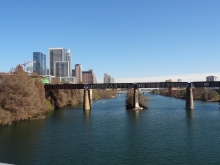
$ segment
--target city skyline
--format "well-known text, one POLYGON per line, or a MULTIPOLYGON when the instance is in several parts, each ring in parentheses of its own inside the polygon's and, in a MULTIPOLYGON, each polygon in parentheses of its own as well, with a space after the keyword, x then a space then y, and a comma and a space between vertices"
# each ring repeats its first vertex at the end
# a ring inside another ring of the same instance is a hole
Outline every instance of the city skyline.
MULTIPOLYGON (((218 64, 220 58, 220 25, 219 21, 220 15, 220 1, 215 0, 211 1, 200 0, 188 1, 150 1, 97 1, 93 2, 87 1, 72 1, 68 0, 64 1, 54 0, 53 2, 40 0, 37 2, 24 0, 19 2, 2 1, 0 7, 1 30, 0 33, 1 38, 0 43, 1 47, 0 60, 0 72, 7 72, 13 67, 26 61, 32 59, 33 52, 41 52, 47 56, 48 48, 53 47, 65 47, 70 49, 72 54, 72 64, 81 64, 85 70, 93 69, 99 83, 103 81, 103 73, 111 73, 115 79, 115 82, 128 81, 136 82, 141 80, 146 81, 150 80, 155 81, 159 81, 159 77, 165 81, 167 79, 175 79, 175 75, 183 81, 187 79, 194 81, 204 81, 207 76, 212 75, 220 78, 218 64), (59 11, 61 3, 65 4, 65 8, 59 11), (41 7, 41 12, 36 11, 41 7), (191 75, 200 75, 200 77, 191 75), (59 12, 52 12, 56 10, 59 12)), ((47 68, 49 66, 47 57, 47 68)))

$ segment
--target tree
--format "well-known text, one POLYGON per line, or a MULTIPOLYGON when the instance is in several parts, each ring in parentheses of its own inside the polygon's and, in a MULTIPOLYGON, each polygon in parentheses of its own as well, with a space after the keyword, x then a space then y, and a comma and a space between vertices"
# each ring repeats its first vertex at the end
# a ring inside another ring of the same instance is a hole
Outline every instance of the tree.
POLYGON ((3 79, 4 83, 0 83, 0 97, 1 103, 0 103, 3 110, 10 112, 12 116, 12 121, 26 120, 40 116, 44 110, 43 98, 40 97, 43 97, 39 94, 40 90, 36 87, 34 79, 27 75, 27 73, 23 71, 22 65, 18 65, 16 68, 11 70, 10 73, 12 74, 5 75, 3 79))

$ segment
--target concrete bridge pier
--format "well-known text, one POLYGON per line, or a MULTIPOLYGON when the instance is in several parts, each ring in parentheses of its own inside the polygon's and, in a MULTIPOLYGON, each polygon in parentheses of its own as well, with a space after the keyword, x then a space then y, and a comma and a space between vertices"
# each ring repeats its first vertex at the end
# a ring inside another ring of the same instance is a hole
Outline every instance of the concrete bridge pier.
POLYGON ((142 109, 139 105, 138 94, 138 89, 136 88, 134 88, 133 102, 133 110, 137 110, 142 109))
POLYGON ((91 103, 90 90, 88 89, 84 89, 84 93, 83 106, 83 110, 90 110, 91 108, 91 103))
POLYGON ((187 86, 189 87, 186 88, 186 109, 189 110, 193 110, 194 108, 193 94, 191 86, 191 84, 187 86))

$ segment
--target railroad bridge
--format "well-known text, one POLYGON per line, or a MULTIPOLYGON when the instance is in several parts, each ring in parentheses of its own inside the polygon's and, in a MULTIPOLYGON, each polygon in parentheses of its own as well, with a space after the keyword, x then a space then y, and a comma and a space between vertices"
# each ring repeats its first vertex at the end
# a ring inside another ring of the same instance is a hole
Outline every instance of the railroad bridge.
POLYGON ((186 88, 186 109, 192 110, 194 107, 193 97, 192 88, 209 88, 220 87, 220 81, 214 81, 210 82, 204 81, 200 81, 198 82, 189 82, 191 83, 185 82, 153 82, 133 83, 119 83, 89 84, 45 84, 44 86, 45 90, 50 90, 57 89, 55 90, 62 89, 84 89, 84 94, 83 109, 91 109, 90 90, 91 89, 110 89, 125 88, 129 89, 130 88, 134 89, 134 96, 133 103, 134 109, 138 109, 139 108, 138 97, 138 88, 186 88))

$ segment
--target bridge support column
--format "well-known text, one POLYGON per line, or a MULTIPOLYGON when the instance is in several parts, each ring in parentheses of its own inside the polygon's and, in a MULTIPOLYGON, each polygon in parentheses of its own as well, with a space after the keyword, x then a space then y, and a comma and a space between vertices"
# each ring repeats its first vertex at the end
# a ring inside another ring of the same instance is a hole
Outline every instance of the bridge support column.
POLYGON ((134 92, 133 101, 133 110, 137 110, 142 109, 139 105, 138 94, 138 89, 134 88, 134 92))
POLYGON ((84 93, 83 106, 83 110, 90 110, 91 108, 91 104, 90 91, 89 89, 84 89, 84 93))
POLYGON ((189 85, 186 89, 186 108, 187 110, 191 110, 194 109, 193 93, 192 90, 191 85, 189 88, 189 85))

